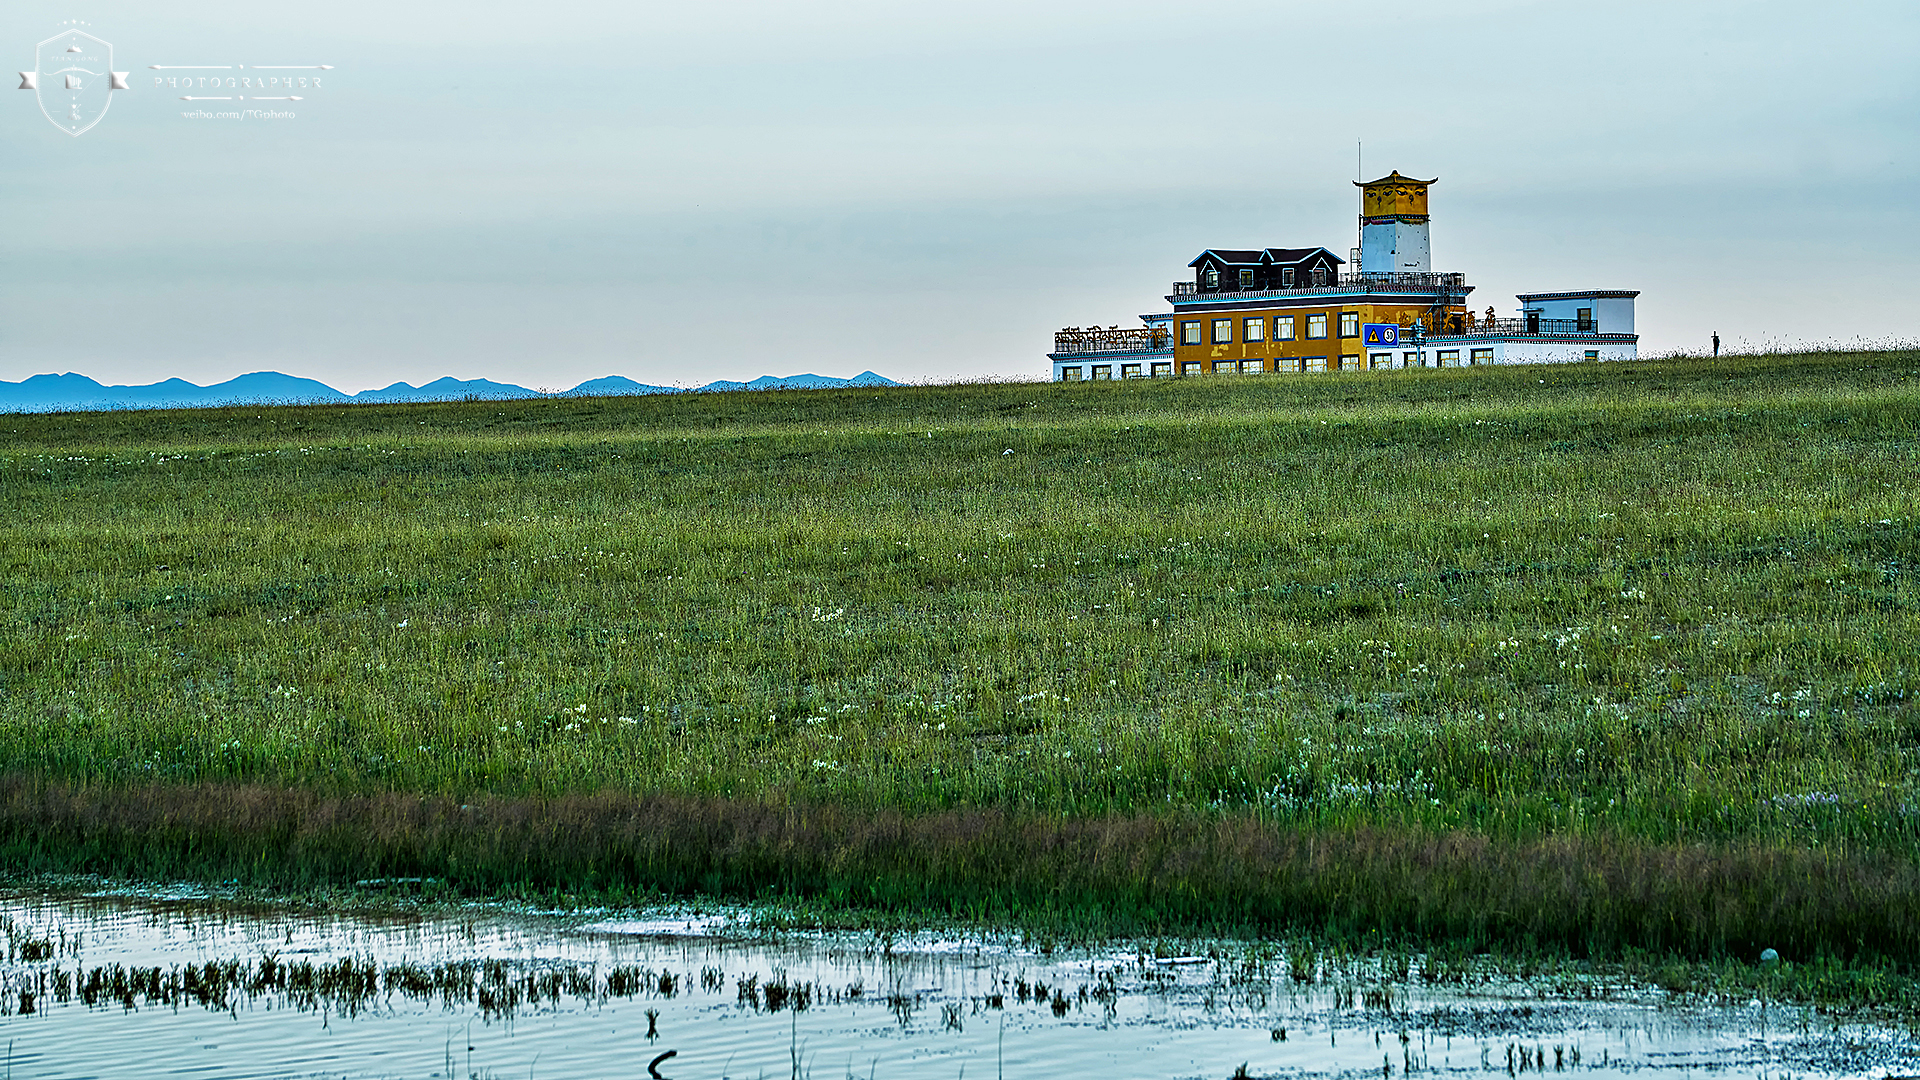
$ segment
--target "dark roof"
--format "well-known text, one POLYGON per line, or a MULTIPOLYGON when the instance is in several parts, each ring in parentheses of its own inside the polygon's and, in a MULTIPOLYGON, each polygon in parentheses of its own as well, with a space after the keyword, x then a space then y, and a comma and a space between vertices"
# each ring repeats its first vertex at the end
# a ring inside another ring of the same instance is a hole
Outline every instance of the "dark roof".
POLYGON ((1260 265, 1264 251, 1260 249, 1207 249, 1189 263, 1189 267, 1196 266, 1211 255, 1215 260, 1228 265, 1260 265))
POLYGON ((1335 264, 1344 264, 1344 260, 1323 247, 1307 248, 1221 249, 1207 249, 1189 263, 1190 267, 1197 266, 1211 256, 1216 261, 1228 266, 1289 265, 1304 262, 1323 252, 1335 264))
POLYGON ((1344 264, 1344 260, 1323 247, 1314 248, 1267 248, 1266 253, 1270 262, 1275 265, 1291 265, 1307 261, 1319 254, 1324 254, 1334 263, 1344 264))

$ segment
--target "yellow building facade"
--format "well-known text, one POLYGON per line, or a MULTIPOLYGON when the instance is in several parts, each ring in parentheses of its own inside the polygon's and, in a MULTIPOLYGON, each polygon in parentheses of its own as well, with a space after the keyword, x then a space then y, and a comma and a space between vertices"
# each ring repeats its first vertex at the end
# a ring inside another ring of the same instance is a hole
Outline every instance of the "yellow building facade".
POLYGON ((1172 325, 1172 374, 1280 373, 1366 369, 1386 365, 1385 356, 1405 364, 1397 351, 1401 341, 1411 341, 1413 326, 1443 313, 1464 319, 1466 285, 1452 291, 1460 300, 1438 307, 1427 294, 1414 297, 1378 296, 1352 286, 1330 286, 1311 296, 1264 296, 1242 300, 1224 298, 1181 304, 1177 302, 1172 325), (1405 331, 1388 344, 1366 342, 1363 327, 1389 324, 1405 331))

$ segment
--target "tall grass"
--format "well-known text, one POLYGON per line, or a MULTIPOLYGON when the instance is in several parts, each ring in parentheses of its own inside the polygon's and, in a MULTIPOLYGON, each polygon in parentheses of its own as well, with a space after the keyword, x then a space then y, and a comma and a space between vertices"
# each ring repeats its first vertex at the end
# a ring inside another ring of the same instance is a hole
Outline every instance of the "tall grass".
POLYGON ((1920 833, 1920 714, 1912 703, 1920 554, 1913 491, 1920 455, 1920 354, 1889 352, 1290 378, 854 390, 406 406, 328 406, 0 417, 0 769, 99 796, 168 785, 261 784, 327 795, 532 799, 599 793, 935 815, 972 808, 1038 818, 1213 820, 1304 835, 1480 836, 1523 852, 1551 843, 1787 852, 1911 865, 1920 833))
POLYGON ((1606 837, 1545 837, 1516 844, 1469 833, 1431 833, 1376 826, 1291 831, 1244 817, 1182 811, 1062 818, 980 807, 919 814, 815 804, 779 805, 745 800, 617 793, 466 801, 401 793, 355 796, 232 784, 145 786, 104 801, 93 791, 11 777, 0 783, 0 851, 13 866, 63 870, 79 859, 96 869, 217 880, 259 879, 261 866, 273 867, 279 883, 325 886, 365 874, 429 883, 439 889, 543 896, 568 891, 629 898, 637 892, 812 897, 854 912, 897 911, 1074 933, 1315 932, 1335 941, 1439 941, 1455 948, 1531 947, 1583 955, 1614 955, 1630 950, 1755 957, 1769 946, 1789 956, 1911 957, 1920 945, 1920 867, 1892 857, 1835 859, 1823 852, 1754 845, 1673 847, 1606 837))

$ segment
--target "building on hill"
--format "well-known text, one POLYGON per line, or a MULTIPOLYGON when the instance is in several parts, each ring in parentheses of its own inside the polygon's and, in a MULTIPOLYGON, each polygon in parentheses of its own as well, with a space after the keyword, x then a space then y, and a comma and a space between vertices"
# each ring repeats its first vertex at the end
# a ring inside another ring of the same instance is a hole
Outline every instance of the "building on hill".
POLYGON ((1635 291, 1601 290, 1520 294, 1521 312, 1510 319, 1472 312, 1464 274, 1432 271, 1428 205, 1429 181, 1394 173, 1361 184, 1360 242, 1351 265, 1325 247, 1207 248, 1188 264, 1192 278, 1174 282, 1167 312, 1140 316, 1141 327, 1068 327, 1056 333, 1052 361, 1054 381, 1226 374, 1293 373, 1625 359, 1638 355, 1633 310, 1635 291))

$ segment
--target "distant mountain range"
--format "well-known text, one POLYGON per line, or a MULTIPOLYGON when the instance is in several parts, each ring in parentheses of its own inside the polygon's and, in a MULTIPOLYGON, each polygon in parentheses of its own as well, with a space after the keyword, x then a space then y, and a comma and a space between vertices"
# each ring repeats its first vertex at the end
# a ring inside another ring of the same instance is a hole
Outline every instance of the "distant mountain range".
POLYGON ((484 379, 462 380, 445 377, 418 387, 402 382, 349 395, 315 380, 271 372, 252 373, 205 387, 176 378, 142 386, 105 385, 80 374, 42 374, 17 382, 0 382, 0 412, 26 412, 203 407, 243 404, 381 403, 635 395, 746 390, 803 389, 901 385, 868 370, 849 379, 808 374, 783 377, 763 376, 749 382, 717 381, 693 389, 644 384, 618 375, 586 381, 569 390, 550 393, 484 379))

